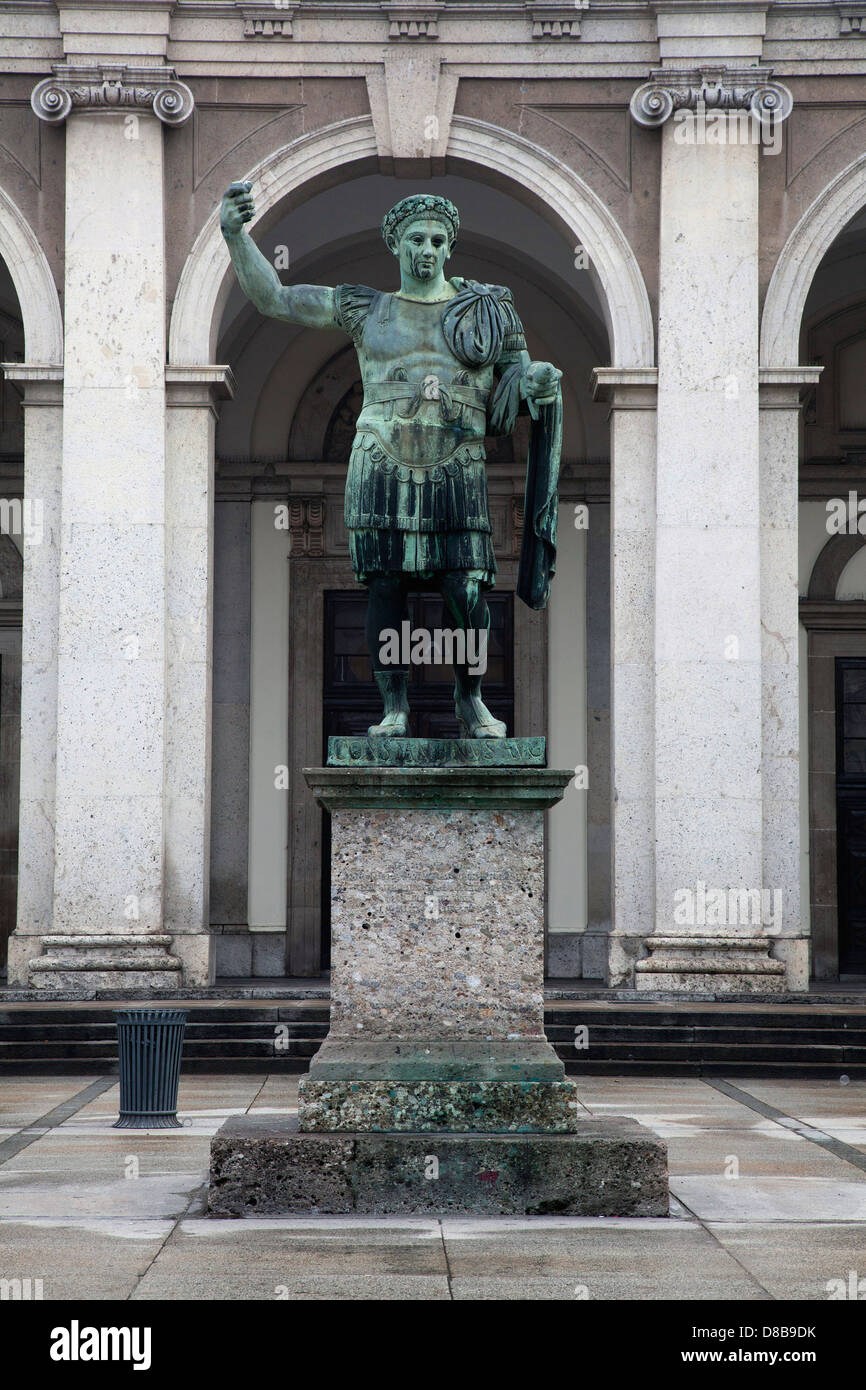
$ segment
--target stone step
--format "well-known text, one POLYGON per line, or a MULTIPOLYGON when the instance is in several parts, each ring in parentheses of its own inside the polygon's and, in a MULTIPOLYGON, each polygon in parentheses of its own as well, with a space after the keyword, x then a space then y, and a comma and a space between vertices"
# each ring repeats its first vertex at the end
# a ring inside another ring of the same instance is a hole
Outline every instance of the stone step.
MULTIPOLYGON (((571 1075, 607 1073, 784 1075, 866 1076, 866 1007, 766 1005, 760 1009, 702 1004, 599 1004, 556 1000, 545 1006, 546 1034, 571 1075), (589 1048, 574 1048, 574 1029, 580 1025, 589 1028, 589 1048)), ((247 1007, 192 1001, 176 1001, 189 1012, 183 1055, 184 1071, 304 1071, 328 1032, 329 1008, 326 1000, 286 999, 269 1003, 259 1000, 247 1007)), ((13 1072, 111 1072, 117 1065, 115 1012, 124 1005, 0 1005, 0 1068, 13 1072)))
MULTIPOLYGON (((649 1028, 588 1023, 588 1039, 592 1048, 620 1042, 658 1044, 692 1042, 698 1044, 722 1043, 732 1046, 760 1043, 770 1047, 802 1046, 859 1045, 866 1046, 866 1030, 845 1028, 821 1029, 811 1027, 774 1029, 712 1028, 694 1026, 649 1028)), ((576 1025, 545 1024, 547 1038, 557 1047, 573 1043, 576 1025)))
MULTIPOLYGON (((262 1004, 255 1007, 231 1009, 208 1006, 202 1007, 181 1000, 176 1007, 188 1010, 187 1028, 204 1024, 225 1024, 289 1022, 312 1022, 328 1024, 330 1013, 329 1002, 315 1001, 299 1001, 289 1004, 262 1004)), ((62 1025, 91 1024, 115 1028, 115 1012, 125 1009, 139 1007, 136 1003, 113 1002, 109 1007, 78 1006, 68 1005, 42 1008, 17 1005, 4 1007, 0 1004, 0 1027, 13 1026, 46 1027, 62 1025)), ((160 1001, 159 1008, 174 1007, 175 1001, 160 1001)), ((140 1007, 147 1007, 147 1002, 143 1001, 140 1007)))
MULTIPOLYGON (((292 1038, 280 1042, 279 1048, 275 1048, 273 1039, 250 1039, 234 1041, 223 1038, 204 1041, 184 1039, 183 1063, 194 1058, 225 1057, 253 1057, 261 1059, 278 1059, 282 1054, 310 1058, 320 1049, 322 1039, 292 1038)), ((115 1041, 108 1045, 102 1040, 63 1040, 48 1042, 33 1041, 23 1042, 0 1042, 0 1062, 28 1058, 35 1060, 59 1057, 89 1059, 104 1059, 108 1062, 117 1061, 117 1047, 115 1041)))
POLYGON ((706 1006, 701 1009, 670 1006, 656 1006, 651 1009, 637 1009, 626 1005, 590 1009, 577 1003, 567 1007, 558 1002, 545 1005, 545 1025, 574 1027, 578 1023, 594 1027, 613 1026, 630 1027, 694 1027, 758 1029, 792 1028, 798 1031, 804 1028, 839 1028, 866 1031, 866 1008, 849 1007, 844 1010, 822 1010, 804 1007, 800 1013, 789 1009, 780 1010, 767 1006, 761 1010, 737 1010, 716 1006, 706 1006))
POLYGON ((730 1045, 722 1043, 696 1044, 687 1042, 662 1044, 620 1042, 607 1044, 582 1050, 567 1044, 560 1044, 556 1051, 563 1060, 580 1063, 584 1060, 601 1061, 632 1060, 645 1062, 686 1060, 690 1061, 713 1060, 731 1061, 840 1062, 847 1060, 866 1063, 866 1046, 788 1046, 775 1048, 759 1044, 730 1045))
MULTIPOLYGON (((322 1041, 328 1033, 328 1019, 313 1023, 268 1019, 258 1023, 187 1023, 185 1031, 185 1045, 203 1041, 226 1039, 234 1040, 273 1041, 278 1029, 288 1028, 291 1038, 311 1038, 322 1041)), ((117 1029, 114 1023, 94 1024, 73 1022, 38 1026, 0 1025, 0 1043, 39 1042, 104 1042, 116 1043, 117 1029)))

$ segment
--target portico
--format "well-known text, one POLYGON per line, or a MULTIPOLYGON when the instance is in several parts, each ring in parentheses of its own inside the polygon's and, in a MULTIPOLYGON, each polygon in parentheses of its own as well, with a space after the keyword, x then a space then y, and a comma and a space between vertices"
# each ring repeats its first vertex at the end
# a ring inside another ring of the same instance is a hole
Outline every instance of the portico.
MULTIPOLYGON (((23 449, 5 451, 8 495, 42 502, 43 540, 10 537, 22 572, 20 770, 16 925, 9 942, 9 985, 46 993, 140 990, 175 994, 226 978, 317 977, 328 962, 327 818, 312 801, 299 769, 321 764, 324 738, 370 721, 356 635, 364 627, 341 515, 359 380, 344 338, 254 321, 233 290, 216 207, 232 179, 250 180, 258 209, 251 233, 287 283, 392 285, 393 267, 375 229, 383 211, 411 191, 451 197, 467 213, 451 270, 513 289, 533 355, 565 368, 559 587, 543 615, 513 602, 521 535, 525 438, 488 452, 491 517, 499 570, 489 673, 497 716, 516 737, 547 736, 550 766, 575 767, 575 780, 546 828, 548 973, 651 994, 803 994, 816 972, 829 980, 858 955, 836 867, 856 882, 857 838, 837 839, 837 785, 852 827, 859 778, 836 762, 835 733, 858 703, 852 677, 836 674, 864 658, 860 573, 818 564, 826 502, 861 487, 866 429, 851 396, 859 365, 864 158, 855 134, 816 95, 825 54, 854 102, 865 54, 850 35, 808 39, 797 17, 762 4, 647 6, 626 19, 595 5, 565 30, 536 36, 530 6, 503 5, 494 21, 446 6, 433 30, 410 36, 371 5, 347 34, 338 15, 297 13, 267 31, 224 3, 218 21, 186 5, 119 0, 108 15, 71 0, 32 17, 40 42, 13 69, 10 104, 0 109, 0 250, 22 347, 5 355, 6 417, 25 420, 23 449), (711 113, 726 140, 689 138, 687 117, 711 113)), ((435 669, 415 693, 426 731, 448 718, 435 669)), ((442 627, 430 594, 417 590, 413 624, 442 627)), ((8 55, 21 40, 14 8, 0 5, 8 55)))

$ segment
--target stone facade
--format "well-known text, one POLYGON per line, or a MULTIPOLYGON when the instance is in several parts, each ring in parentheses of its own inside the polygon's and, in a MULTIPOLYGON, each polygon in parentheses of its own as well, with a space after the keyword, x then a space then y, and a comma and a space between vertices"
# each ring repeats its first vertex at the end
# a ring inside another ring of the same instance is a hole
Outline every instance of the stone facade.
MULTIPOLYGON (((839 974, 832 705, 827 663, 864 651, 866 588, 808 595, 814 552, 805 515, 866 482, 866 421, 844 403, 866 290, 860 215, 866 205, 866 24, 852 6, 717 0, 647 3, 269 5, 193 0, 0 0, 0 305, 24 346, 6 352, 0 455, 6 496, 41 503, 41 542, 23 545, 21 653, 18 925, 9 943, 9 982, 39 991, 210 984, 219 941, 232 974, 317 972, 322 824, 299 773, 320 759, 321 595, 351 587, 339 514, 342 439, 354 389, 339 335, 306 336, 251 322, 233 291, 215 209, 228 182, 249 177, 260 213, 253 232, 292 278, 382 284, 390 273, 372 213, 391 193, 434 184, 468 209, 461 253, 482 278, 513 285, 537 354, 566 368, 563 512, 588 507, 589 533, 563 547, 563 573, 584 589, 554 596, 549 619, 515 618, 517 736, 554 736, 556 765, 586 764, 589 786, 571 788, 549 844, 550 965, 625 988, 742 993, 805 990, 811 972, 839 974), (289 506, 288 549, 262 538, 262 507, 289 506), (779 913, 731 921, 731 903, 780 891, 779 913), (568 835, 584 875, 569 919, 568 835)), ((521 522, 520 452, 491 465, 491 505, 503 586, 511 582, 521 522)))

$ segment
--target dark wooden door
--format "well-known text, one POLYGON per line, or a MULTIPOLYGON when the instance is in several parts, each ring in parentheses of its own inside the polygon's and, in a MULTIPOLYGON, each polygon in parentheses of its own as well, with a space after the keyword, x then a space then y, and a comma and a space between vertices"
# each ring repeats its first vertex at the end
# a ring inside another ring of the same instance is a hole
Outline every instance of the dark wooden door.
MULTIPOLYGON (((365 591, 325 591, 324 634, 325 642, 322 758, 327 759, 327 740, 331 735, 361 735, 382 716, 382 701, 373 677, 365 636, 367 599, 365 591)), ((496 718, 504 721, 510 736, 514 728, 514 676, 513 593, 498 592, 488 595, 491 623, 487 654, 487 669, 481 681, 485 702, 496 718)), ((458 737, 458 729, 454 709, 454 678, 451 666, 416 665, 409 668, 410 737, 458 737)), ((418 591, 409 595, 409 619, 413 628, 438 629, 455 627, 438 593, 418 591)), ((330 817, 323 811, 322 860, 322 965, 328 967, 330 938, 330 817)))
POLYGON ((866 659, 836 658, 837 800, 838 929, 840 975, 866 975, 866 659))

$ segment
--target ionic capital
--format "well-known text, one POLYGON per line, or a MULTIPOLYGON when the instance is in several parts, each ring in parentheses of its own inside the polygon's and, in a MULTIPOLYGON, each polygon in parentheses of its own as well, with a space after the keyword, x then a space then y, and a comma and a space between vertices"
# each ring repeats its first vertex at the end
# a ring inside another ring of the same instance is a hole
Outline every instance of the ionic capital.
POLYGON ((91 110, 150 111, 166 125, 181 125, 193 111, 194 99, 189 87, 177 79, 174 68, 118 65, 54 64, 53 76, 40 81, 31 93, 31 106, 40 119, 53 124, 63 123, 73 108, 91 110))
POLYGON ((747 110, 759 121, 783 121, 791 113, 793 97, 785 85, 770 80, 773 69, 765 66, 735 67, 721 65, 703 67, 688 70, 656 69, 651 71, 650 80, 635 91, 630 102, 631 113, 636 122, 645 127, 654 128, 663 125, 674 112, 680 110, 732 111, 747 110))

